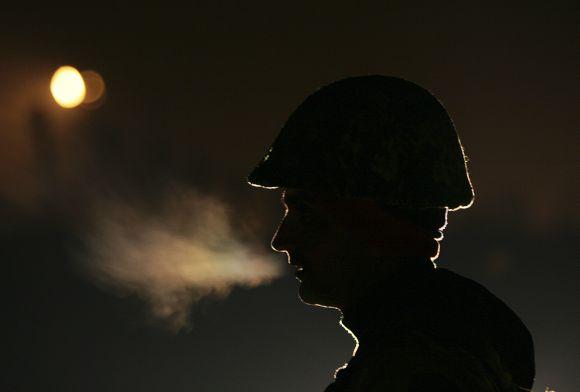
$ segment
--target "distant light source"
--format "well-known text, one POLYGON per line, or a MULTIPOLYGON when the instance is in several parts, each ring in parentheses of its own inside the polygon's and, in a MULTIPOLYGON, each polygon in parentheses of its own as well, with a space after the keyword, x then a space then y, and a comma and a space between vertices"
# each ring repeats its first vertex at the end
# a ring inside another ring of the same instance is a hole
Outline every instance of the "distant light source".
POLYGON ((63 108, 74 108, 83 102, 86 94, 86 89, 84 81, 79 71, 73 67, 69 66, 63 66, 58 68, 51 79, 50 88, 52 95, 56 102, 63 108))

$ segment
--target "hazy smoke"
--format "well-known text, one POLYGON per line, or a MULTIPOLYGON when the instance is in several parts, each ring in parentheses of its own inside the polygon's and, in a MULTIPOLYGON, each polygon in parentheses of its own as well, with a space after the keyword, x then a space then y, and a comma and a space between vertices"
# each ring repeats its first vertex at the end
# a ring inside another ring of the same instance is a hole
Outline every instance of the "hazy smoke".
POLYGON ((254 287, 268 282, 281 275, 281 266, 241 240, 239 234, 234 231, 225 206, 214 199, 190 192, 163 204, 162 211, 150 212, 119 202, 102 203, 94 210, 98 215, 86 242, 88 251, 85 263, 91 275, 101 287, 112 289, 121 294, 136 294, 149 304, 154 317, 167 323, 170 328, 177 330, 188 325, 190 306, 204 296, 225 297, 235 286, 254 287))

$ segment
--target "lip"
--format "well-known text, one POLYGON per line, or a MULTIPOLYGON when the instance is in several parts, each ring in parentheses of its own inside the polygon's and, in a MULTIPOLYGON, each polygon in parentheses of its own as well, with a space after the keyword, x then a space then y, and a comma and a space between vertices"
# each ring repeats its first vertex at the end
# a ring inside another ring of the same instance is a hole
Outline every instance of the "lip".
POLYGON ((303 276, 305 271, 304 271, 303 267, 299 266, 296 267, 295 276, 299 279, 301 279, 303 276))

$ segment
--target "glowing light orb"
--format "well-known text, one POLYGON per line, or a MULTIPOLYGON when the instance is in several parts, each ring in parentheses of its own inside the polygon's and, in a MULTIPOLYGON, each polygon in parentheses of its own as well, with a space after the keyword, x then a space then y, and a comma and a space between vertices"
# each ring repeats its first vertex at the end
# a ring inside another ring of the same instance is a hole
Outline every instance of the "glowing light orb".
POLYGON ((74 108, 83 102, 86 94, 86 89, 84 81, 79 71, 73 67, 69 66, 62 66, 55 72, 51 80, 50 86, 50 90, 55 101, 63 108, 74 108))

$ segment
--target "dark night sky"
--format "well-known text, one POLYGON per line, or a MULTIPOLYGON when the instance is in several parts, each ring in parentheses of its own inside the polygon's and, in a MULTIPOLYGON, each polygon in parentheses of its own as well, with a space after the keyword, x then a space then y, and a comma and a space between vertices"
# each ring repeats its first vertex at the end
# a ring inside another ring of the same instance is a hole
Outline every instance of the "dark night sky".
MULTIPOLYGON (((264 252, 281 214, 278 194, 245 186, 244 178, 269 145, 290 112, 315 88, 345 76, 375 73, 405 77, 431 90, 445 105, 454 120, 467 152, 477 200, 471 209, 451 214, 439 263, 486 285, 519 314, 534 335, 537 355, 537 392, 548 386, 562 392, 580 389, 580 281, 578 147, 580 141, 578 21, 580 10, 576 2, 448 2, 385 2, 381 5, 295 2, 207 2, 193 2, 186 8, 171 6, 152 8, 78 3, 69 9, 46 6, 3 12, 0 18, 0 256, 3 267, 3 369, 0 389, 8 391, 320 391, 330 382, 334 368, 347 361, 354 343, 337 325, 337 312, 306 307, 299 302, 291 272, 270 284, 252 289, 236 289, 225 299, 205 299, 192 308, 193 329, 175 334, 150 320, 145 305, 134 295, 119 296, 88 280, 74 256, 90 216, 90 204, 103 195, 120 197, 130 203, 154 210, 174 187, 194 188, 224 201, 231 209, 235 227, 248 227, 264 252), (63 63, 100 72, 107 85, 106 101, 98 108, 59 109, 47 93, 51 73, 63 63), (40 139, 35 127, 47 130, 49 139, 40 139)), ((278 254, 275 261, 283 266, 285 257, 278 254)))

